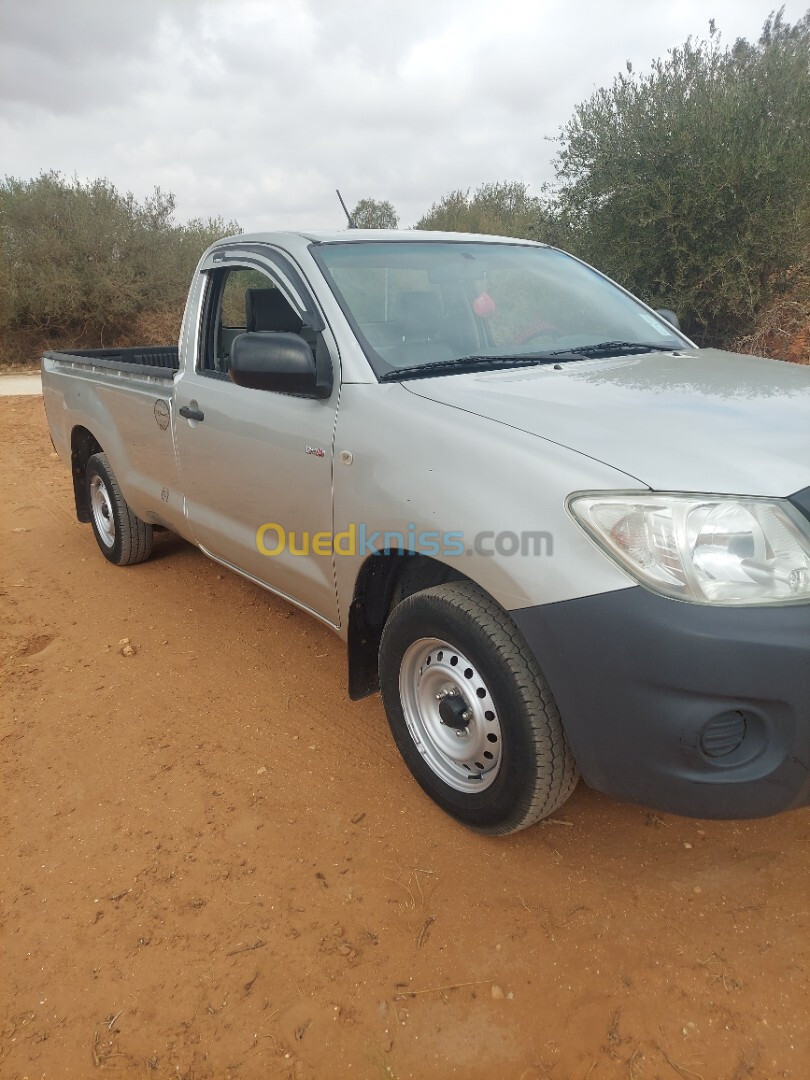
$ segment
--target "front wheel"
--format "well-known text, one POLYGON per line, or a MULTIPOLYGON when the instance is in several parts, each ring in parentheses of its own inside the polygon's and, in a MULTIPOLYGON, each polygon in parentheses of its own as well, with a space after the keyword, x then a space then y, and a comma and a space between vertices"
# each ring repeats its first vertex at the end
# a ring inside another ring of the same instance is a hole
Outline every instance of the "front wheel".
POLYGON ((413 594, 393 609, 383 631, 379 659, 382 696, 392 733, 404 760, 418 783, 438 805, 464 824, 484 834, 506 834, 524 828, 553 813, 573 792, 579 776, 550 689, 515 624, 492 599, 471 582, 454 582, 413 594))
POLYGON ((122 494, 105 453, 99 453, 91 457, 87 464, 85 477, 87 500, 90 509, 93 532, 102 554, 111 562, 119 566, 136 564, 149 558, 153 545, 153 528, 132 512, 122 494))

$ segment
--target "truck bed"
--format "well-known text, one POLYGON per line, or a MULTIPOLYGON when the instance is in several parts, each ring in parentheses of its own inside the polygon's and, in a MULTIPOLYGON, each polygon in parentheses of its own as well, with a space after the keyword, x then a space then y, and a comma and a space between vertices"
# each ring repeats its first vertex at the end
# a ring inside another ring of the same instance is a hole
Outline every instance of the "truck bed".
POLYGON ((45 357, 50 360, 77 363, 85 362, 96 367, 105 367, 128 372, 146 374, 170 380, 179 369, 179 355, 177 346, 137 346, 132 348, 64 351, 50 351, 45 353, 45 357))

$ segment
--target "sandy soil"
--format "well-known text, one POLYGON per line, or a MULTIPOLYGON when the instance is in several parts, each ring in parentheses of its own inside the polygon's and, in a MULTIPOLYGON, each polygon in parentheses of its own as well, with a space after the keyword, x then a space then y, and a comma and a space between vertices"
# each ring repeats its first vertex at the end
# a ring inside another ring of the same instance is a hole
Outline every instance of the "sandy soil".
POLYGON ((580 788, 556 820, 507 839, 483 839, 452 823, 420 793, 393 749, 379 701, 348 702, 342 645, 326 629, 167 535, 151 563, 115 569, 98 554, 90 528, 74 521, 69 473, 51 451, 40 398, 0 401, 0 667, 2 714, 0 1075, 5 1078, 121 1076, 142 1078, 443 1078, 533 1080, 807 1077, 810 1073, 808 967, 810 812, 755 822, 698 822, 650 813, 580 788), (121 655, 127 637, 135 655, 121 655))

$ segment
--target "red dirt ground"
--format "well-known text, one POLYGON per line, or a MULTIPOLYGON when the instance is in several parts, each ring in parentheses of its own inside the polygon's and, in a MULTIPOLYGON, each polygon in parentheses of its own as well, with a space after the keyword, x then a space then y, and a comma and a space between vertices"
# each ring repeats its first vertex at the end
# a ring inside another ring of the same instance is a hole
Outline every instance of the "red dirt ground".
POLYGON ((0 1075, 4 1078, 237 1078, 596 1080, 799 1078, 810 1076, 808 967, 810 811, 754 822, 701 822, 654 814, 580 788, 555 820, 506 839, 483 839, 448 820, 417 788, 394 750, 378 698, 352 704, 346 696, 343 646, 328 630, 262 590, 228 573, 176 538, 161 535, 155 559, 142 566, 118 570, 99 556, 89 527, 75 523, 69 473, 51 451, 40 398, 0 401, 0 652, 2 765, 0 1075), (127 637, 136 654, 121 655, 127 637))

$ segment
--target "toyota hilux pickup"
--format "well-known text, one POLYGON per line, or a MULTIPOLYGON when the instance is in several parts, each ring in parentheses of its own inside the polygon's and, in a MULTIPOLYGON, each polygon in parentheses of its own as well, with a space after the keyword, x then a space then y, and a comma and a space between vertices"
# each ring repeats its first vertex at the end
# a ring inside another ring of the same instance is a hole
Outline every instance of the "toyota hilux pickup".
POLYGON ((55 448, 72 472, 77 519, 90 524, 103 557, 122 567, 148 559, 156 530, 172 530, 221 564, 294 603, 331 627, 346 642, 348 694, 355 699, 380 690, 393 737, 416 782, 452 817, 481 833, 508 834, 553 813, 572 793, 579 777, 600 791, 658 809, 698 817, 755 817, 810 803, 810 367, 694 346, 671 311, 652 309, 594 269, 558 249, 522 240, 444 233, 349 230, 332 234, 267 233, 222 239, 206 251, 193 275, 178 347, 47 353, 43 359, 44 400, 55 448))

